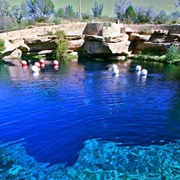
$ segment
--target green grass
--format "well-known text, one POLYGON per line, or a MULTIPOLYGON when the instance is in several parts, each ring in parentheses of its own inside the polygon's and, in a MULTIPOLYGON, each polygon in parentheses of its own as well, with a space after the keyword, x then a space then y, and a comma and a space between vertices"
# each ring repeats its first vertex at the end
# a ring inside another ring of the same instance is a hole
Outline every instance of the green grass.
POLYGON ((157 56, 151 55, 145 55, 139 54, 141 55, 137 55, 132 58, 133 59, 141 61, 146 61, 161 62, 166 62, 166 55, 160 55, 162 56, 155 55, 157 56))
POLYGON ((180 62, 180 48, 174 45, 172 45, 168 50, 167 54, 167 58, 166 59, 167 63, 174 64, 179 64, 180 62))

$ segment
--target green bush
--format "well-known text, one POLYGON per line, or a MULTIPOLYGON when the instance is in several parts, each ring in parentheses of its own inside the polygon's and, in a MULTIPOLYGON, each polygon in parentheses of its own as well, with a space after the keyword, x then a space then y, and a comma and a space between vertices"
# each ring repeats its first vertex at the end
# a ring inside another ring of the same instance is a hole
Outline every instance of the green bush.
POLYGON ((82 19, 85 20, 89 20, 90 19, 90 15, 87 13, 82 13, 82 19))
POLYGON ((166 58, 166 62, 170 63, 171 64, 176 64, 180 63, 180 48, 174 45, 172 45, 168 50, 166 58))
POLYGON ((5 44, 4 40, 0 39, 0 54, 4 49, 5 51, 5 44))
POLYGON ((66 58, 68 47, 68 41, 67 37, 64 32, 65 31, 57 31, 56 33, 57 39, 56 43, 57 45, 56 52, 56 56, 58 60, 64 60, 66 58))

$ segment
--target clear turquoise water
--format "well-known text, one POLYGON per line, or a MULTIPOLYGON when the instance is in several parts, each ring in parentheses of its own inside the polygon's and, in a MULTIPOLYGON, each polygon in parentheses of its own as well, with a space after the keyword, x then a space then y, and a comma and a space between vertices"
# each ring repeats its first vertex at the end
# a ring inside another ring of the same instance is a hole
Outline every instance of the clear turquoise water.
POLYGON ((90 61, 73 62, 62 62, 58 70, 54 70, 51 65, 47 65, 40 73, 39 77, 34 77, 29 68, 24 70, 21 66, 17 66, 0 65, 0 139, 2 143, 0 145, 0 179, 41 179, 180 179, 180 145, 179 141, 180 137, 180 115, 179 111, 180 103, 179 89, 180 81, 180 67, 153 63, 141 63, 143 67, 147 68, 149 72, 147 78, 137 75, 134 68, 137 63, 128 61, 124 63, 118 63, 120 74, 118 77, 112 75, 108 68, 110 63, 90 61))

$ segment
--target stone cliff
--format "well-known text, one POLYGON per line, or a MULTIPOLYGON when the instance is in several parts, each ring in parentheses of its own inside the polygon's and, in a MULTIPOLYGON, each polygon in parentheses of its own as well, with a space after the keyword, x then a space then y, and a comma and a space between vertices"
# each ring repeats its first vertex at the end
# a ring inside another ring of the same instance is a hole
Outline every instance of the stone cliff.
POLYGON ((100 57, 98 58, 115 59, 123 60, 132 53, 137 54, 144 50, 155 50, 166 51, 172 44, 180 46, 180 25, 165 26, 165 25, 158 26, 154 25, 126 25, 111 23, 105 23, 107 24, 99 23, 70 23, 68 24, 54 25, 38 27, 34 27, 27 29, 2 33, 0 34, 0 38, 4 40, 6 48, 3 54, 4 58, 14 58, 18 59, 21 58, 22 54, 40 54, 45 55, 49 53, 54 53, 56 48, 56 44, 55 42, 56 38, 55 33, 59 30, 63 30, 67 34, 69 41, 69 47, 68 47, 70 51, 77 51, 81 56, 100 57))

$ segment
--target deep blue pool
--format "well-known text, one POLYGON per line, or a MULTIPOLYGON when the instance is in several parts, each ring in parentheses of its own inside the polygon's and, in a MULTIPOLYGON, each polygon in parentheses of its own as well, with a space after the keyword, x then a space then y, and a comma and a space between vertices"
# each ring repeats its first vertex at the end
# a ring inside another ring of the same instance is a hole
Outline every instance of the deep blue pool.
POLYGON ((70 62, 62 62, 58 70, 53 69, 52 65, 47 65, 40 73, 39 77, 34 77, 29 69, 24 69, 20 66, 0 65, 0 141, 5 142, 20 140, 25 142, 25 148, 28 154, 36 159, 37 162, 48 162, 52 164, 64 163, 68 166, 73 165, 77 160, 80 152, 84 146, 84 142, 91 139, 97 139, 100 141, 109 141, 122 143, 122 146, 137 146, 135 145, 147 146, 152 144, 157 145, 163 145, 170 142, 174 142, 180 138, 180 67, 155 63, 131 62, 118 63, 120 74, 118 77, 112 75, 108 68, 111 65, 106 62, 86 61, 79 62, 74 61, 70 62), (136 74, 134 68, 137 63, 148 69, 149 73, 146 79, 136 74))

